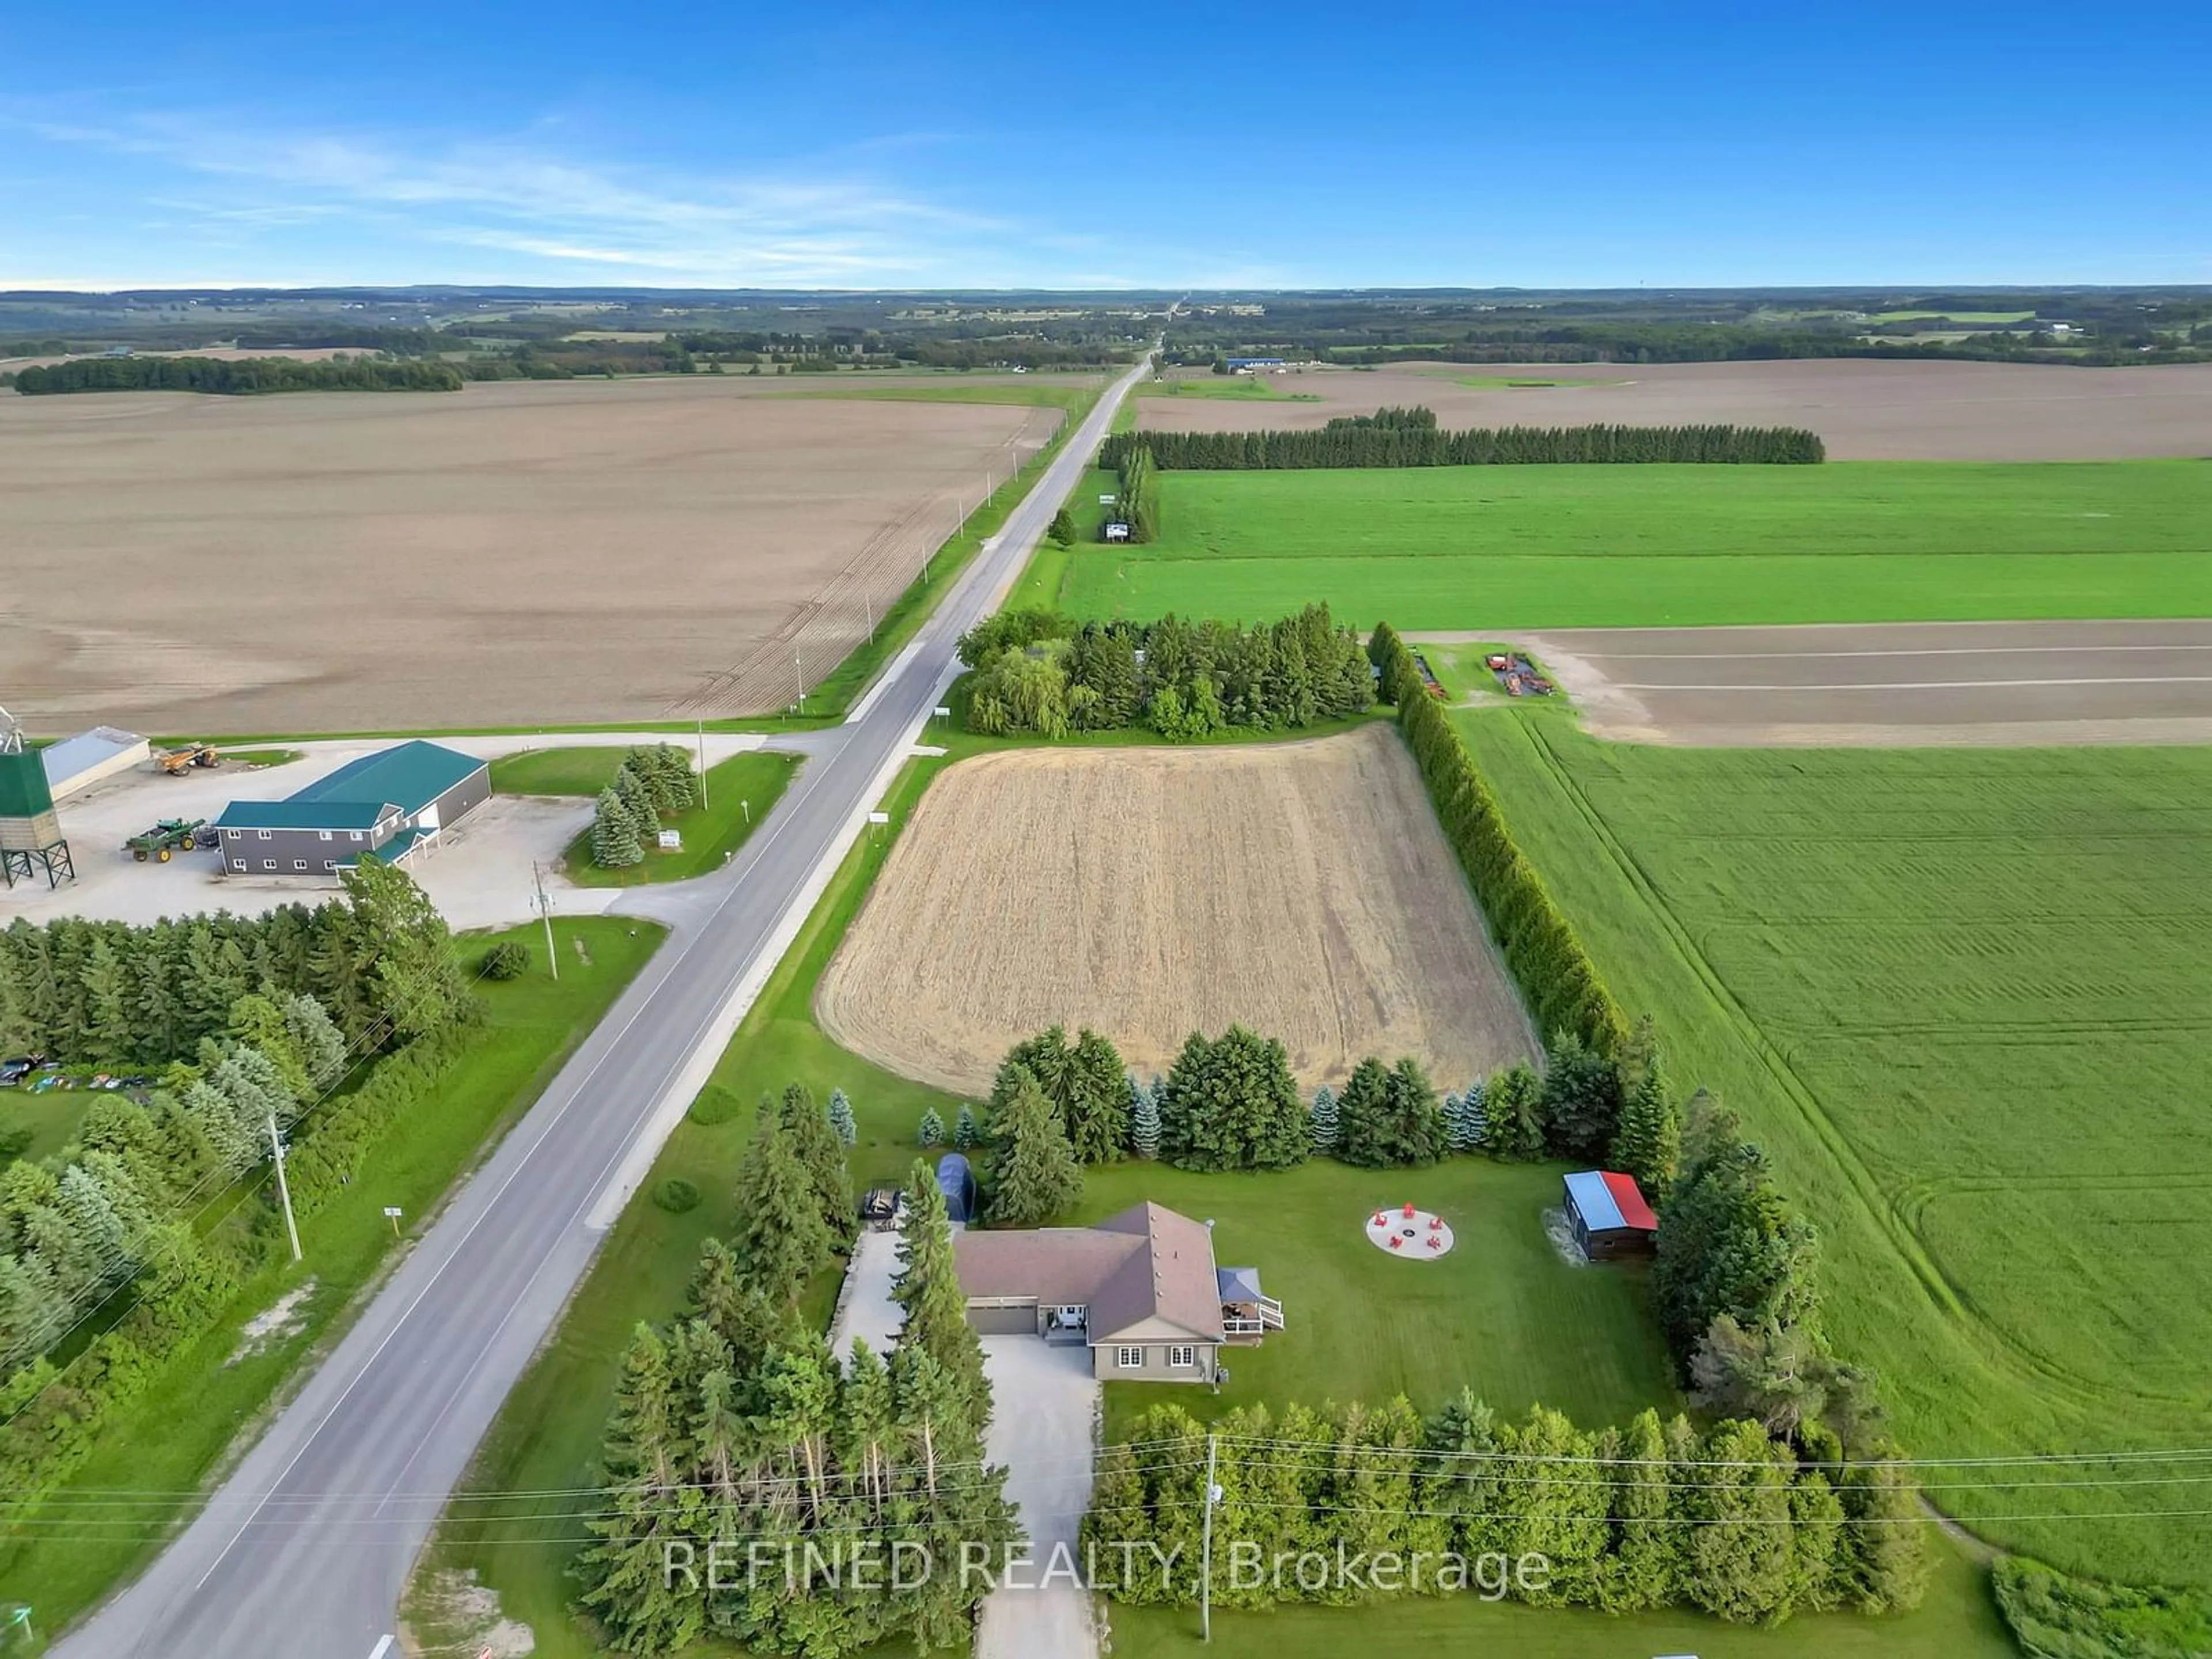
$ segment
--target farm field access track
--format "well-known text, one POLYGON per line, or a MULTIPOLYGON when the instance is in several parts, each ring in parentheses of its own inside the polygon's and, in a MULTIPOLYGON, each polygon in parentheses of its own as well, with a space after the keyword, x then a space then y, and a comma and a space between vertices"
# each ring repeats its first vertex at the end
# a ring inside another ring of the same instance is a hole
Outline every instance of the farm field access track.
POLYGON ((952 399, 993 393, 994 382, 944 376, 836 386, 739 375, 483 384, 448 394, 308 393, 229 398, 148 392, 0 399, 0 563, 12 580, 0 607, 0 677, 15 714, 33 730, 64 731, 101 720, 151 732, 333 732, 558 725, 765 714, 787 706, 802 668, 811 688, 860 641, 984 493, 1048 441, 1064 417, 1060 408, 952 399))
POLYGON ((1322 740, 1222 749, 1019 749, 961 762, 933 783, 820 984, 815 1005, 832 1040, 886 1068, 957 1092, 984 1092, 1006 1047, 1049 1024, 1089 1025, 1111 1038, 1138 1072, 1165 1072, 1193 1028, 1216 1034, 1233 1021, 1283 1040, 1301 1083, 1340 1082, 1360 1057, 1415 1055, 1441 1088, 1455 1088, 1533 1050, 1533 1036, 1399 739, 1380 723, 1322 740))

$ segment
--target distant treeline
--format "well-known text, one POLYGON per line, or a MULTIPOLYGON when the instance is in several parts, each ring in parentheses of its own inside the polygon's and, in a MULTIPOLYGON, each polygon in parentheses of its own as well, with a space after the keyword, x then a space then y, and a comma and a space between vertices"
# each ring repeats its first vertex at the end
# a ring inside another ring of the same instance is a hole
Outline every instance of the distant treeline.
POLYGON ((1160 471, 1284 470, 1545 464, 1814 464, 1826 459, 1822 439, 1807 429, 1709 425, 1651 427, 1607 425, 1441 430, 1427 410, 1385 410, 1382 416, 1334 421, 1321 430, 1208 433, 1149 430, 1109 435, 1101 451, 1100 465, 1121 469, 1133 453, 1148 451, 1160 471), (1410 418, 1425 414, 1430 424, 1410 418))
POLYGON ((233 361, 197 357, 131 356, 86 358, 53 366, 25 368, 15 376, 15 391, 25 395, 118 391, 159 390, 233 395, 301 391, 432 392, 459 391, 465 383, 462 373, 445 362, 361 361, 307 362, 283 357, 233 361))

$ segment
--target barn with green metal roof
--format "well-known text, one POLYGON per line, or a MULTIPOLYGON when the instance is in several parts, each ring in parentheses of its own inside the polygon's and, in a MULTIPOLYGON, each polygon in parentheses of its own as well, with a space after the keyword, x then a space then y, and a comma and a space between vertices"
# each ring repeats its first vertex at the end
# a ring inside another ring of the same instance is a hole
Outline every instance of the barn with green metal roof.
POLYGON ((386 863, 399 862, 437 845, 444 835, 489 797, 489 763, 432 742, 416 740, 357 758, 279 801, 234 801, 216 822, 227 875, 330 880, 370 853, 386 863))

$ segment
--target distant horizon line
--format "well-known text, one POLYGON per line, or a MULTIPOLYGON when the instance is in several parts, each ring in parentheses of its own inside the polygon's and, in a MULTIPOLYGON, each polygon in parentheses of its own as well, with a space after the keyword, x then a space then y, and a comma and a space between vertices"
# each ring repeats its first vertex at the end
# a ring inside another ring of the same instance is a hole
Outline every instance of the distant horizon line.
POLYGON ((1145 286, 952 285, 939 287, 787 287, 513 283, 509 282, 93 283, 0 279, 0 301, 58 298, 107 299, 146 296, 375 296, 465 295, 499 297, 568 296, 616 298, 972 298, 1044 297, 1181 301, 1237 296, 1320 298, 1625 296, 1689 298, 1712 295, 1898 295, 2140 292, 2182 295, 2212 294, 2212 283, 1899 281, 1881 283, 1576 285, 1323 284, 1307 286, 1203 287, 1174 284, 1145 286))

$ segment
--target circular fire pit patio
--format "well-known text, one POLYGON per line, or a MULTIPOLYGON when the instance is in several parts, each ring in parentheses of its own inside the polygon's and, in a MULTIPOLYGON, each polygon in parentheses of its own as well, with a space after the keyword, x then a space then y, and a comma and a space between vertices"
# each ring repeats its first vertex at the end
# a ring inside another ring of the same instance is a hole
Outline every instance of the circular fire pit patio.
POLYGON ((1427 1261, 1438 1259, 1450 1251, 1455 1242, 1451 1228, 1440 1216, 1407 1203, 1398 1207, 1381 1209, 1370 1213, 1364 1226, 1369 1243, 1389 1255, 1409 1260, 1427 1261))

